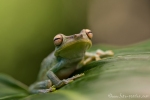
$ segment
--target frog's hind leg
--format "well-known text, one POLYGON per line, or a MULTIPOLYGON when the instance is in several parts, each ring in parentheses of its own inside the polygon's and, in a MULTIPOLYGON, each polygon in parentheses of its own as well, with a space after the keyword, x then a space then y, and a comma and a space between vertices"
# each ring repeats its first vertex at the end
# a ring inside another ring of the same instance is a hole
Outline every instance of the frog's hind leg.
POLYGON ((29 87, 29 91, 32 93, 45 93, 54 91, 56 89, 52 86, 52 82, 49 80, 44 80, 46 81, 37 82, 33 84, 29 87))

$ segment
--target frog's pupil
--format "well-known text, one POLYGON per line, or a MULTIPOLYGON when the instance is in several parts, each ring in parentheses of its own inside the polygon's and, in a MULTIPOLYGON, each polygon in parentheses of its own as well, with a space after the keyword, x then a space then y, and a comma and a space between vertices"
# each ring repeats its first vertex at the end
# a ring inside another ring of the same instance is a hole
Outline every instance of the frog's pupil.
POLYGON ((54 41, 59 39, 61 38, 55 38, 54 41))

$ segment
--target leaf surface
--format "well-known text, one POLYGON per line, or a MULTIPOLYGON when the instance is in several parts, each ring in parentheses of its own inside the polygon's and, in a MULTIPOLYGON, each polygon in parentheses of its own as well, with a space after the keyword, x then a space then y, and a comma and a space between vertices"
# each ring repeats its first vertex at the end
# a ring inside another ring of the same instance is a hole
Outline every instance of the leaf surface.
POLYGON ((30 94, 28 92, 28 87, 22 83, 16 80, 9 76, 4 74, 0 74, 0 100, 9 99, 7 100, 11 99, 15 99, 24 97, 30 94))
MULTIPOLYGON (((88 64, 81 69, 78 73, 80 73, 84 72, 85 74, 84 76, 76 80, 56 91, 51 93, 41 94, 35 94, 29 95, 24 98, 20 99, 23 100, 60 100, 58 99, 65 100, 110 100, 114 99, 121 100, 125 98, 128 99, 133 100, 146 99, 150 99, 150 41, 145 42, 130 46, 121 48, 116 48, 108 46, 97 45, 93 47, 90 51, 93 51, 99 48, 101 48, 105 50, 110 49, 112 49, 115 53, 116 54, 112 57, 105 58, 99 61, 95 61, 88 64)), ((26 94, 25 88, 22 88, 22 85, 19 85, 20 83, 16 85, 15 86, 15 82, 12 80, 8 78, 9 81, 4 81, 5 75, 4 77, 0 76, 0 81, 5 84, 0 85, 0 88, 4 85, 3 92, 4 90, 7 94, 2 93, 1 97, 7 97, 7 95, 12 94, 12 93, 25 96, 26 94), (8 94, 6 91, 8 90, 8 94), (15 90, 16 92, 13 91, 15 90)))

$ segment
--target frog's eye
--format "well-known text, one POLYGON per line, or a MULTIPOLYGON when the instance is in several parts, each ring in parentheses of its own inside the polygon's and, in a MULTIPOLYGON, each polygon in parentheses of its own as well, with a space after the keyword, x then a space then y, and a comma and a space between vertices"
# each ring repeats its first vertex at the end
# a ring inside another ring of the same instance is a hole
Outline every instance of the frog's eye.
POLYGON ((90 31, 92 30, 86 29, 85 31, 87 35, 89 38, 90 39, 92 39, 93 35, 94 34, 90 31))
POLYGON ((54 45, 58 46, 62 44, 63 40, 63 39, 62 35, 59 34, 55 36, 53 40, 54 40, 54 45))

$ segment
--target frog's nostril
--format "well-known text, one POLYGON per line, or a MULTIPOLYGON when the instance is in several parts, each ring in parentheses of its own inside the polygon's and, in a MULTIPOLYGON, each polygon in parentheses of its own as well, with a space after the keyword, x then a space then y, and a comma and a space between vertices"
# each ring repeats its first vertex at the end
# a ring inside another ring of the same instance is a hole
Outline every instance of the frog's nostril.
POLYGON ((80 38, 83 38, 83 34, 80 34, 80 38))
POLYGON ((77 38, 79 36, 76 34, 74 34, 74 38, 77 38))

